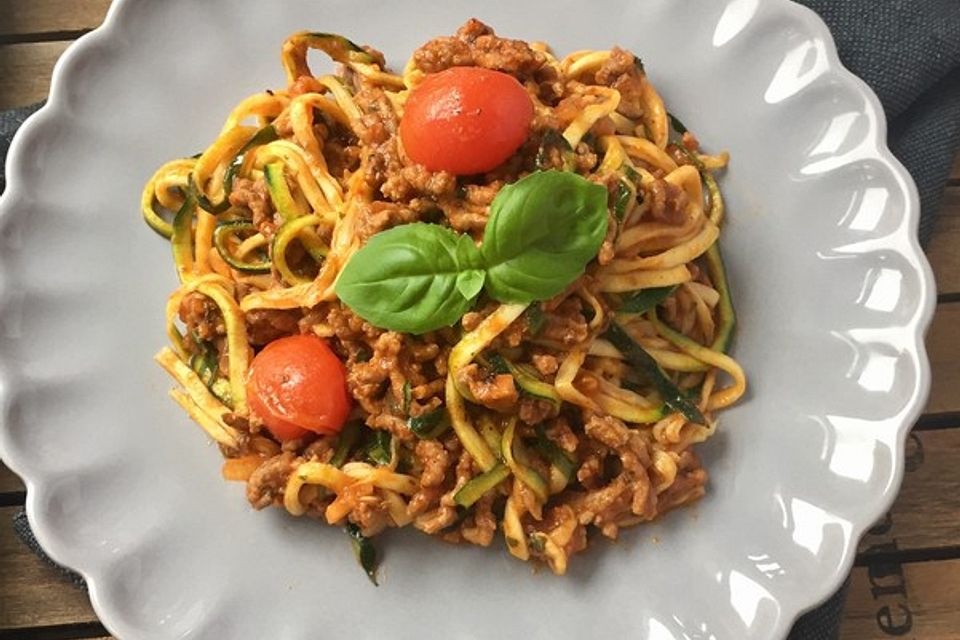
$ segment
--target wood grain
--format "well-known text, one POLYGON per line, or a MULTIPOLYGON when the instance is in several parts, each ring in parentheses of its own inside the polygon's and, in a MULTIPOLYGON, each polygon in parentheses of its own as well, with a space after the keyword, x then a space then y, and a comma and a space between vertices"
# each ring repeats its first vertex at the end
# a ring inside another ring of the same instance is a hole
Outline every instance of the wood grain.
POLYGON ((48 94, 52 69, 56 61, 71 42, 57 41, 8 45, 0 46, 0 109, 24 106, 45 99, 48 94))
POLYGON ((65 8, 63 0, 0 0, 0 36, 26 36, 62 32, 76 32, 90 30, 101 24, 110 4, 110 0, 70 0, 69 9, 65 8))
POLYGON ((960 627, 960 560, 912 563, 902 565, 894 563, 854 569, 840 636, 841 640, 877 640, 900 637, 922 640, 957 640, 960 627))
POLYGON ((899 553, 917 557, 928 551, 933 556, 940 552, 960 549, 960 433, 960 427, 940 430, 914 432, 908 437, 904 481, 900 492, 890 512, 865 535, 859 546, 859 562, 870 562, 872 558, 886 558, 899 553))
POLYGON ((936 224, 935 232, 930 242, 927 253, 935 274, 937 286, 937 290, 940 295, 950 294, 955 295, 960 294, 960 186, 952 186, 946 190, 936 224))
POLYGON ((4 493, 24 491, 26 489, 18 476, 17 476, 0 461, 0 494, 4 493))
POLYGON ((960 302, 939 304, 926 343, 933 373, 932 389, 925 413, 960 412, 960 302))
POLYGON ((960 153, 959 151, 955 157, 950 176, 951 180, 960 182, 960 153))
POLYGON ((85 592, 74 586, 34 555, 16 537, 9 524, 17 508, 0 508, 0 561, 0 632, 33 627, 98 622, 85 592))

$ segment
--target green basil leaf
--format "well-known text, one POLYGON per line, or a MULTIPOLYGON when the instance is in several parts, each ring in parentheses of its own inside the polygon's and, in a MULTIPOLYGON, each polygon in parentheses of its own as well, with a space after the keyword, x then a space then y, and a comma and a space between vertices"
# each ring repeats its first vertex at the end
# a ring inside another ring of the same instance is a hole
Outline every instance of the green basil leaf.
POLYGON ((349 261, 338 278, 335 288, 337 296, 361 317, 380 328, 418 334, 455 324, 470 307, 483 282, 482 277, 470 272, 483 268, 479 251, 468 236, 461 236, 447 228, 432 224, 417 223, 399 226, 374 235, 349 261), (464 270, 469 274, 460 279, 464 270))
POLYGON ((607 189, 571 172, 548 171, 534 173, 513 184, 503 187, 491 203, 491 212, 480 251, 487 269, 486 290, 494 298, 502 302, 523 303, 547 299, 559 293, 582 273, 587 263, 595 257, 607 233, 607 189))
POLYGON ((457 289, 464 298, 471 300, 477 296, 482 289, 486 275, 484 271, 479 269, 471 269, 458 274, 456 282, 457 289))
POLYGON ((677 289, 676 285, 663 287, 649 288, 640 290, 624 298, 623 303, 617 311, 620 312, 642 314, 658 305, 677 289))

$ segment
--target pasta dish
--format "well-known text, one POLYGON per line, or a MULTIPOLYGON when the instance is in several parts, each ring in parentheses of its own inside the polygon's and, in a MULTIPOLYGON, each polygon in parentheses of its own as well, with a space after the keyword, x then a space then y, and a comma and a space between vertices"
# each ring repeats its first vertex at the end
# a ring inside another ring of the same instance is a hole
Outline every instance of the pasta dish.
POLYGON ((434 38, 416 50, 399 75, 389 71, 382 54, 338 35, 300 31, 283 42, 281 58, 288 86, 247 97, 233 109, 215 140, 199 154, 167 162, 146 184, 141 201, 145 222, 169 241, 180 284, 166 303, 168 344, 155 358, 178 383, 170 395, 220 447, 225 479, 244 482, 253 508, 275 507, 345 528, 364 571, 375 581, 376 552, 370 539, 388 529, 408 526, 450 542, 489 546, 501 531, 506 550, 518 559, 541 561, 559 575, 596 534, 609 538, 702 496, 708 478, 694 447, 714 435, 718 412, 745 394, 745 372, 727 353, 736 321, 719 246, 725 206, 714 174, 727 167, 727 154, 710 155, 664 104, 637 57, 622 49, 576 51, 560 59, 546 44, 501 38, 479 20, 469 20, 453 36, 434 38), (306 59, 316 49, 338 63, 335 75, 314 75, 306 59))

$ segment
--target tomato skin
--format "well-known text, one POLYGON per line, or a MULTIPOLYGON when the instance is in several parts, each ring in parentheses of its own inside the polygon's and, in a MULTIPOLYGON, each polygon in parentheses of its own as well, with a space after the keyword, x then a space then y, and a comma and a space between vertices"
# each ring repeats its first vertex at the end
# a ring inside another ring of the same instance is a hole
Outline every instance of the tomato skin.
POLYGON ((248 405, 252 413, 261 418, 268 429, 278 440, 283 441, 291 440, 300 438, 311 432, 272 413, 266 404, 260 398, 257 392, 252 391, 248 382, 248 405))
POLYGON ((352 402, 346 386, 346 369, 322 338, 311 335, 299 335, 281 338, 272 342, 256 355, 251 364, 246 387, 250 409, 280 441, 303 437, 307 432, 330 434, 339 432, 350 413, 352 402))
POLYGON ((533 117, 533 103, 523 86, 512 76, 496 71, 475 67, 455 67, 429 75, 408 95, 399 129, 402 143, 410 159, 432 171, 447 171, 457 175, 471 175, 490 171, 508 159, 527 139, 533 117))

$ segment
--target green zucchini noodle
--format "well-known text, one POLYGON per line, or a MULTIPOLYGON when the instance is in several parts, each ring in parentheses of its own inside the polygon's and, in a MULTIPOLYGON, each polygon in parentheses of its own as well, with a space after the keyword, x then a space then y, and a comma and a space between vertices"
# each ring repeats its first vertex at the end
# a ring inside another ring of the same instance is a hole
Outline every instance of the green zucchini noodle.
POLYGON ((507 551, 520 560, 538 560, 560 575, 594 530, 609 538, 703 496, 708 476, 693 448, 717 432, 719 411, 736 403, 747 389, 744 371, 728 353, 736 319, 718 242, 727 216, 717 178, 727 168, 728 154, 707 155, 690 131, 679 131, 638 58, 623 49, 582 50, 557 58, 544 43, 504 39, 473 19, 452 36, 430 40, 412 55, 400 74, 390 73, 381 54, 334 34, 302 32, 289 36, 280 53, 287 86, 248 97, 236 106, 213 141, 197 155, 167 162, 150 178, 140 199, 144 222, 170 242, 180 284, 166 303, 166 326, 170 343, 155 358, 179 385, 170 395, 217 444, 224 456, 223 477, 247 483, 247 496, 255 507, 275 506, 334 525, 350 525, 356 540, 406 525, 448 541, 490 545, 501 528, 507 551), (412 222, 440 223, 481 243, 491 202, 502 187, 538 170, 572 171, 608 190, 608 232, 598 253, 560 296, 527 304, 500 304, 484 293, 455 325, 419 335, 384 330, 365 321, 337 297, 334 284, 351 257, 377 232, 412 222), (452 66, 483 66, 513 75, 527 91, 535 109, 528 139, 506 163, 485 175, 460 176, 430 171, 408 159, 397 131, 407 97, 427 77, 452 66), (250 409, 246 382, 254 356, 281 336, 312 333, 323 338, 344 364, 354 411, 341 433, 279 441, 250 409), (314 76, 306 59, 310 50, 322 51, 339 65, 335 74, 314 76))

